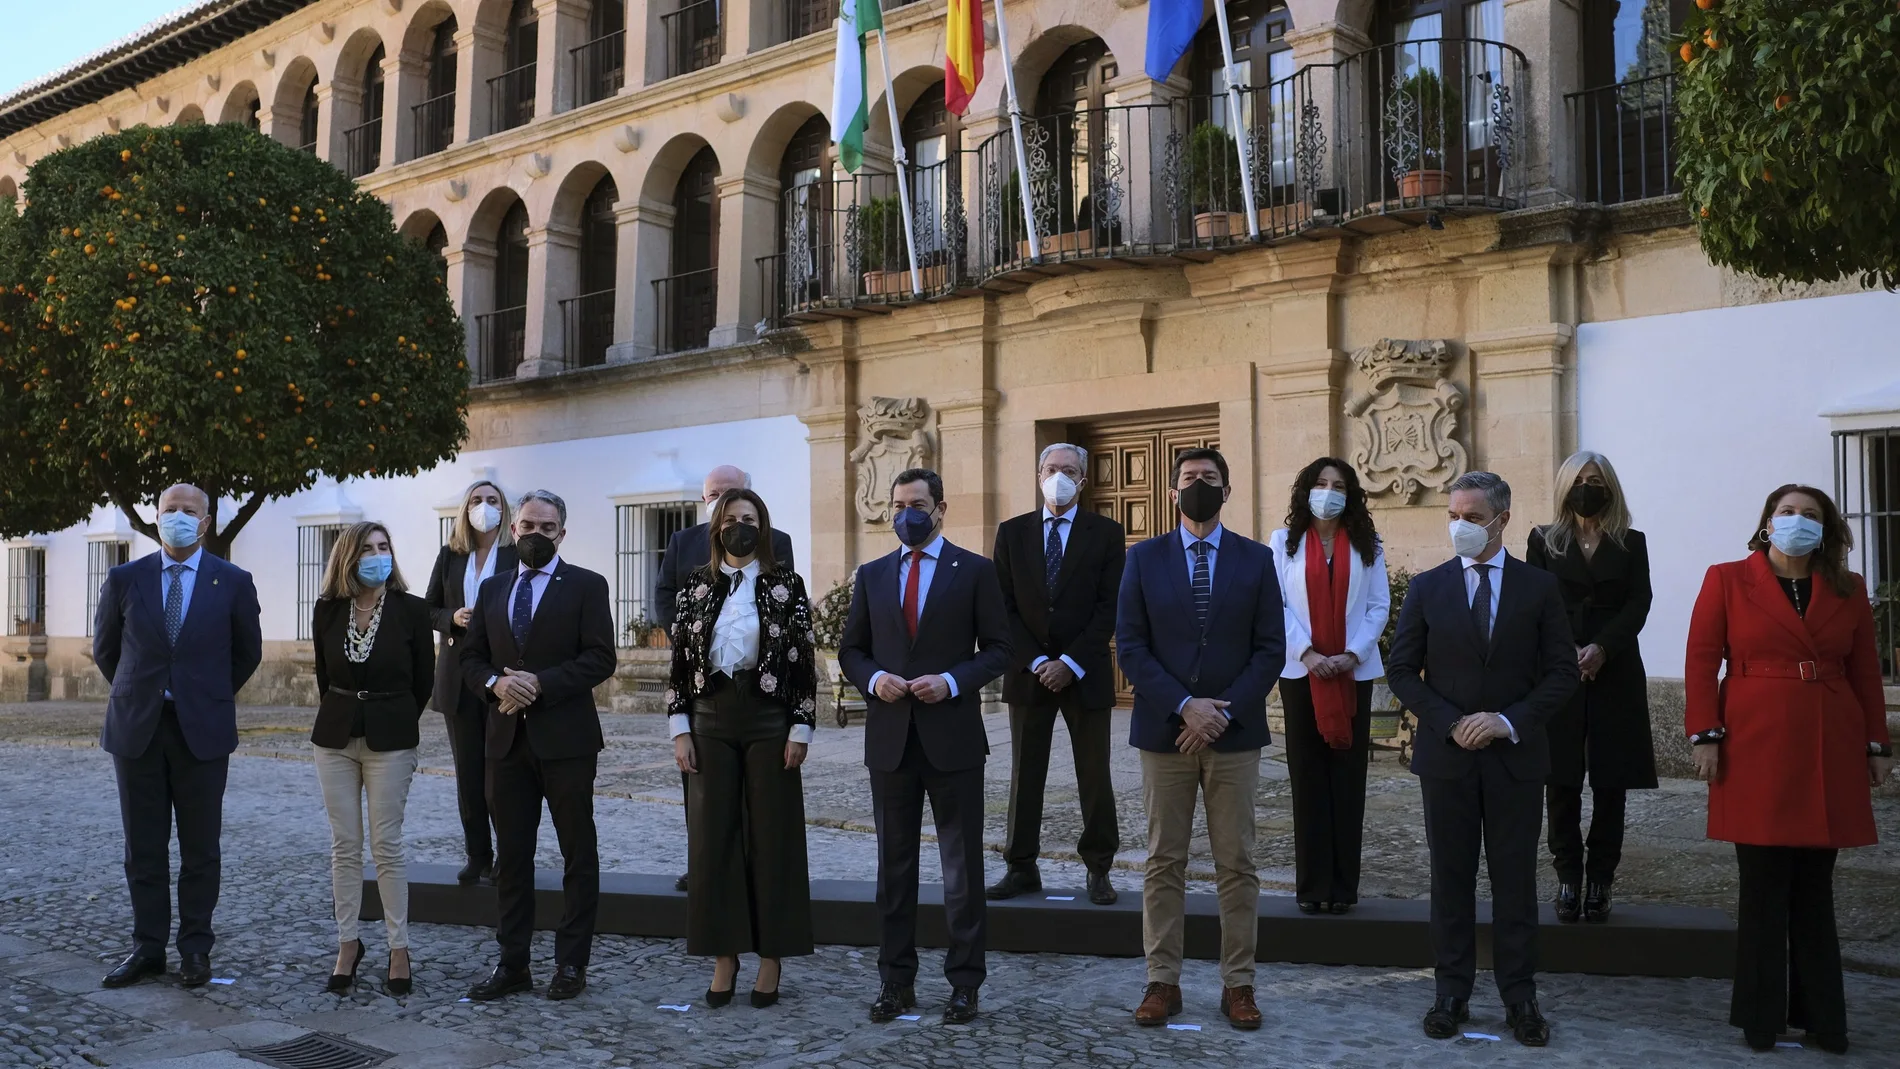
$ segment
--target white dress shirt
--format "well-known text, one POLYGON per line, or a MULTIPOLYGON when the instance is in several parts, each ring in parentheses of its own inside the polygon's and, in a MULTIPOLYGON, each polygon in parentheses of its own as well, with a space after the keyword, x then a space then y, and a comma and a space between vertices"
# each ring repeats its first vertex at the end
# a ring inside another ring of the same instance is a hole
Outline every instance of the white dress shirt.
MULTIPOLYGON (((181 624, 188 616, 196 579, 204 552, 201 545, 186 561, 175 561, 167 555, 161 557, 161 600, 159 608, 162 617, 174 582, 182 584, 182 605, 180 617, 181 624), (186 569, 174 578, 168 570, 176 565, 181 565, 186 569)), ((172 693, 167 688, 163 693, 164 700, 172 700, 172 693)))
MULTIPOLYGON (((945 538, 940 533, 933 541, 921 548, 924 557, 918 562, 919 574, 917 604, 916 612, 920 625, 937 565, 945 545, 945 538)), ((900 543, 901 555, 897 575, 900 616, 907 611, 903 598, 908 587, 912 548, 900 543)), ((953 676, 945 673, 941 676, 947 684, 950 698, 959 697, 959 686, 953 676)), ((871 677, 870 688, 874 693, 879 678, 890 673, 880 670, 871 677)))
MULTIPOLYGON (((1501 545, 1498 550, 1482 562, 1489 570, 1491 606, 1489 615, 1493 635, 1497 626, 1506 551, 1501 545)), ((1469 557, 1460 557, 1465 583, 1468 606, 1475 602, 1480 582, 1478 567, 1480 560, 1469 557)), ((1518 743, 1518 737, 1514 727, 1509 720, 1500 713, 1500 719, 1505 722, 1512 743, 1518 743)))
POLYGON ((499 554, 500 543, 498 539, 490 549, 485 560, 478 563, 479 550, 469 553, 463 579, 463 606, 472 609, 476 607, 481 583, 494 575, 499 554))
MULTIPOLYGON (((1219 522, 1204 540, 1196 536, 1183 523, 1178 529, 1183 540, 1190 595, 1192 600, 1192 585, 1198 555, 1192 547, 1198 541, 1206 541, 1209 545, 1206 555, 1211 594, 1220 543, 1224 527, 1219 522)), ((1230 722, 1233 715, 1224 708, 1218 711, 1230 722)), ((1177 714, 1192 699, 1190 695, 1177 708, 1177 714)))
MULTIPOLYGON (((1057 517, 1046 504, 1042 510, 1042 519, 1043 545, 1046 549, 1049 527, 1058 519, 1064 521, 1056 525, 1060 544, 1065 558, 1068 551, 1070 537, 1078 510, 1073 504, 1065 516, 1057 517)), ((1070 668, 1077 680, 1086 676, 1084 670, 1066 654, 1062 654, 1057 657, 1070 668)), ((1028 666, 1032 672, 1050 659, 1045 655, 1039 655, 1028 666)))
MULTIPOLYGON (((760 656, 761 633, 756 594, 760 567, 755 559, 740 570, 722 563, 720 567, 731 585, 714 625, 709 645, 708 660, 714 670, 732 676, 741 671, 757 667, 760 656)), ((669 715, 669 734, 676 738, 691 732, 691 720, 689 714, 678 713, 669 715)), ((809 745, 813 734, 812 724, 793 723, 787 741, 809 745)))

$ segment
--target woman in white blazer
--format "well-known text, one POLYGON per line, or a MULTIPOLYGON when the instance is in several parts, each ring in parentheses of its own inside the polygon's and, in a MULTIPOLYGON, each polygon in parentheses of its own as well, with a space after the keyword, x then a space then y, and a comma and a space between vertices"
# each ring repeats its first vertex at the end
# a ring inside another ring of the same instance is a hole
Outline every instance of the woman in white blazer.
POLYGON ((1283 593, 1287 658, 1280 685, 1285 721, 1284 739, 1293 797, 1297 902, 1303 913, 1346 913, 1358 898, 1373 681, 1384 674, 1379 645, 1391 607, 1385 558, 1357 475, 1345 461, 1324 456, 1308 464, 1294 480, 1285 528, 1274 532, 1269 540, 1283 593))

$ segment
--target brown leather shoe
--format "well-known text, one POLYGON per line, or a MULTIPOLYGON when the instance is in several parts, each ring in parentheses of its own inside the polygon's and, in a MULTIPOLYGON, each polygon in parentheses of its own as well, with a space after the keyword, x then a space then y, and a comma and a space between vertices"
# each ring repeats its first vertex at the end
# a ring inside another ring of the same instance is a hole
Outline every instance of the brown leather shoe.
POLYGON ((1253 986, 1249 985, 1223 989, 1220 1006, 1222 1014, 1227 1017, 1234 1028, 1244 1030, 1258 1030, 1262 1024, 1262 1016, 1255 1003, 1253 986))
POLYGON ((1170 1017, 1182 1013, 1182 999, 1180 986, 1157 982, 1151 982, 1146 987, 1143 1000, 1135 1012, 1135 1018, 1138 1026, 1163 1026, 1170 1017))

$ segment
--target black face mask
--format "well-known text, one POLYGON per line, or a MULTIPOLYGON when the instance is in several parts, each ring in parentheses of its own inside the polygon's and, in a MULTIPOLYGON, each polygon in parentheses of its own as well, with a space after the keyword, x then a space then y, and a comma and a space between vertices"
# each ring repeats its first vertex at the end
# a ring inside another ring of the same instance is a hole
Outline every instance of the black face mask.
POLYGON ((544 568, 556 555, 556 543, 550 538, 538 532, 519 537, 516 542, 517 555, 520 561, 532 569, 544 568))
POLYGON ((734 558, 746 558, 753 554, 759 543, 759 528, 748 524, 738 523, 722 529, 719 533, 720 544, 727 555, 734 558))
POLYGON ((1566 507, 1578 516, 1589 518, 1594 517, 1604 510, 1610 502, 1611 496, 1607 488, 1599 485, 1585 483, 1573 486, 1567 493, 1565 500, 1566 507))
POLYGON ((1208 522, 1219 515, 1224 503, 1224 488, 1204 481, 1196 480, 1178 491, 1180 512, 1191 521, 1198 523, 1208 522))

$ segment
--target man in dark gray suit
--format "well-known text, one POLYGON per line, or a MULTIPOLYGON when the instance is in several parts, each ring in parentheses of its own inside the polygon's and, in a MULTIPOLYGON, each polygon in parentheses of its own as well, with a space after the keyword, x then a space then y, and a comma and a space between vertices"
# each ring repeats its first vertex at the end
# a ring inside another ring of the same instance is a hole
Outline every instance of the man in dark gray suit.
POLYGON ((237 746, 235 695, 262 661, 260 607, 251 575, 203 550, 214 505, 198 487, 182 484, 166 489, 158 500, 158 529, 163 551, 111 569, 100 593, 94 631, 94 659, 111 688, 99 745, 114 758, 125 842, 125 872, 134 912, 133 951, 101 981, 105 987, 122 987, 165 971, 165 945, 171 928, 170 841, 175 816, 179 848, 177 947, 183 986, 199 987, 211 980, 212 918, 220 889, 222 804, 230 755, 237 746))
POLYGON ((1404 601, 1386 669, 1392 691, 1419 720, 1411 770, 1419 777, 1431 866, 1431 935, 1436 963, 1436 1001, 1422 1022, 1429 1038, 1452 1038, 1466 1019, 1477 965, 1476 880, 1480 847, 1488 859, 1492 891, 1495 978, 1513 1036, 1526 1046, 1545 1046, 1550 1030, 1536 1003, 1537 867, 1543 783, 1551 768, 1545 726, 1580 683, 1574 643, 1556 577, 1511 557, 1502 548, 1512 500, 1509 484, 1491 472, 1470 472, 1453 482, 1448 501, 1453 558, 1415 577, 1404 601))

